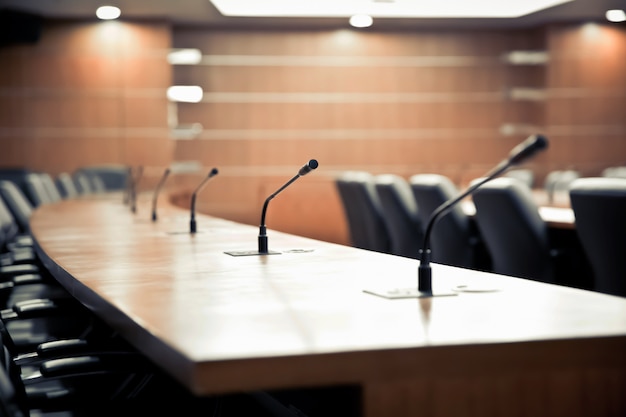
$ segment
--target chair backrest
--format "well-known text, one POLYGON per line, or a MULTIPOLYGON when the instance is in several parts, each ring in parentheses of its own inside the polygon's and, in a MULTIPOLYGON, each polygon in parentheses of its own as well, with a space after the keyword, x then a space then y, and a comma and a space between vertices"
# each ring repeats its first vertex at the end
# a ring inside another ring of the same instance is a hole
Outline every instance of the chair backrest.
POLYGON ((7 245, 13 241, 20 232, 19 226, 15 220, 10 210, 1 197, 0 199, 0 251, 4 251, 7 245))
POLYGON ((94 192, 93 187, 89 178, 85 173, 79 172, 75 172, 72 177, 74 181, 75 186, 80 195, 92 194, 94 192))
MULTIPOLYGON (((430 244, 433 262, 475 269, 483 269, 487 261, 479 261, 479 254, 480 239, 468 216, 464 212, 460 205, 456 205, 436 222, 431 231, 430 244)), ((437 174, 418 174, 409 177, 409 183, 418 208, 418 215, 422 227, 426 228, 434 211, 445 202, 459 195, 459 191, 452 181, 446 176, 437 174)))
POLYGON ((578 171, 569 169, 571 170, 555 170, 548 173, 544 181, 544 188, 547 193, 549 201, 553 202, 556 194, 561 193, 568 194, 569 187, 572 181, 580 177, 580 173, 578 171))
MULTIPOLYGON (((20 398, 16 388, 14 382, 10 376, 6 365, 0 366, 0 416, 5 417, 26 417, 29 413, 20 406, 20 398)), ((0 347, 2 349, 2 353, 0 353, 3 357, 8 355, 5 354, 6 348, 0 347)), ((6 360, 13 360, 9 356, 6 360)))
POLYGON ((352 245, 359 248, 388 253, 390 249, 390 241, 389 234, 383 219, 382 208, 375 189, 374 176, 370 173, 358 171, 350 171, 343 174, 335 180, 343 203, 349 226, 352 245))
POLYGON ((41 176, 37 173, 28 173, 24 179, 24 183, 26 194, 31 203, 35 208, 46 204, 51 204, 53 201, 49 194, 43 181, 41 176))
POLYGON ((116 190, 124 190, 126 186, 128 178, 129 170, 127 166, 114 164, 108 165, 99 165, 83 167, 77 170, 76 173, 81 173, 87 175, 90 179, 99 178, 95 181, 101 182, 97 187, 94 192, 116 190), (100 190, 100 186, 104 186, 104 190, 100 190))
POLYGON ((11 212, 15 220, 19 226, 22 233, 28 233, 30 230, 29 222, 32 214, 33 208, 32 204, 30 202, 18 187, 13 182, 6 180, 0 180, 0 196, 11 212))
POLYGON ((49 199, 52 203, 62 200, 62 198, 56 185, 53 179, 50 174, 46 173, 40 173, 39 176, 47 194, 48 194, 49 199))
POLYGON ((387 226, 390 238, 390 252, 393 254, 413 258, 417 258, 424 239, 423 228, 418 217, 418 208, 412 195, 411 189, 406 179, 397 175, 391 174, 383 174, 375 177, 375 187, 380 201, 383 214, 383 218, 387 226))
POLYGON ((515 178, 521 181, 526 184, 529 188, 533 188, 534 184, 534 173, 531 169, 521 168, 513 169, 508 171, 504 174, 506 177, 515 178))
POLYGON ((573 181, 570 187, 570 199, 576 222, 576 230, 583 248, 592 266, 594 277, 594 289, 600 292, 623 296, 626 296, 626 178, 581 178, 573 181))
POLYGON ((493 272, 502 274, 532 279, 545 282, 555 282, 555 272, 550 245, 547 226, 541 217, 537 206, 533 199, 532 190, 523 182, 515 178, 501 177, 492 180, 479 187, 472 196, 476 209, 475 218, 480 232, 491 255, 493 272))
POLYGON ((62 197, 68 199, 74 198, 79 195, 78 191, 69 173, 65 172, 58 175, 55 181, 58 188, 62 197))

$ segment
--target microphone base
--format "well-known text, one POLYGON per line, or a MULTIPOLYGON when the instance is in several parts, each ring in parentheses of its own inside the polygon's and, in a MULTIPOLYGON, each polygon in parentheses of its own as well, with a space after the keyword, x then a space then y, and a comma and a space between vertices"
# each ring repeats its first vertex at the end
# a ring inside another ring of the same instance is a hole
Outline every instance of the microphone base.
POLYGON ((281 254, 281 252, 274 251, 260 252, 257 250, 250 250, 246 251, 226 251, 223 253, 233 256, 245 256, 264 255, 274 255, 281 254))
POLYGON ((366 293, 388 299, 424 298, 429 298, 447 296, 454 296, 458 295, 458 292, 452 291, 420 291, 416 288, 392 288, 388 289, 368 289, 362 290, 366 293))

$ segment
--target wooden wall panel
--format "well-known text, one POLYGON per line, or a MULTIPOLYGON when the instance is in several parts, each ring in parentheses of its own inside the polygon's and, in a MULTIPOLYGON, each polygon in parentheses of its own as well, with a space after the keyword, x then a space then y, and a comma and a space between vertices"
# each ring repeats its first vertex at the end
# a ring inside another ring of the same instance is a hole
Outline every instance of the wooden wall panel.
POLYGON ((625 163, 626 32, 622 26, 555 25, 523 30, 472 31, 405 31, 399 32, 307 30, 237 30, 171 27, 165 24, 55 22, 47 24, 40 43, 0 48, 0 75, 0 166, 22 165, 55 173, 72 170, 84 164, 119 163, 145 166, 149 178, 141 186, 150 188, 170 161, 199 163, 199 172, 175 175, 170 182, 188 195, 213 165, 221 172, 200 196, 198 204, 206 212, 256 225, 262 200, 310 158, 318 158, 321 168, 292 186, 272 204, 271 228, 347 243, 347 233, 333 179, 343 170, 354 169, 407 176, 423 172, 439 172, 463 185, 487 171, 530 133, 544 132, 551 141, 550 149, 527 165, 535 170, 538 186, 549 170, 573 167, 594 176, 607 166, 625 163), (169 105, 164 92, 170 84, 199 84, 205 91, 202 103, 169 105), (164 59, 169 47, 198 47, 204 55, 201 65, 171 67, 164 59), (173 108, 179 124, 201 123, 203 131, 195 140, 171 140, 168 121, 173 108), (546 65, 510 65, 504 58, 510 51, 546 51, 549 59, 546 65), (514 98, 520 91, 531 99, 514 98), (298 218, 305 209, 307 222, 298 218))
POLYGON ((37 43, 7 46, 0 49, 0 110, 0 138, 3 150, 0 157, 0 166, 19 166, 51 173, 70 172, 81 166, 99 164, 120 164, 156 166, 168 166, 173 157, 173 145, 169 134, 166 90, 172 79, 171 67, 165 58, 171 44, 171 31, 169 25, 162 23, 143 24, 120 22, 48 22, 43 29, 41 38, 37 43))
MULTIPOLYGON (((504 62, 503 55, 517 48, 541 50, 546 46, 543 31, 449 32, 382 33, 347 31, 233 31, 178 29, 174 31, 174 47, 198 47, 204 55, 202 65, 174 67, 175 83, 201 85, 205 92, 202 103, 178 105, 178 122, 184 124, 200 123, 205 130, 193 141, 178 141, 175 158, 219 165, 223 181, 257 183, 244 205, 260 207, 259 196, 272 191, 268 184, 280 185, 279 174, 287 181, 307 159, 317 158, 321 167, 311 175, 320 183, 310 187, 309 200, 324 202, 308 214, 311 227, 297 216, 301 211, 296 196, 308 197, 299 183, 285 193, 276 209, 280 214, 267 226, 299 234, 312 233, 327 240, 346 243, 347 234, 340 203, 333 180, 342 170, 357 169, 377 173, 396 173, 405 177, 422 172, 442 172, 459 182, 466 182, 483 174, 527 134, 501 135, 502 125, 536 125, 542 109, 539 104, 509 99, 508 90, 515 87, 542 88, 545 81, 545 69, 536 67, 516 68, 504 62), (241 175, 245 167, 254 167, 255 176, 241 175)), ((203 207, 211 213, 233 218, 221 201, 203 199, 203 207)), ((258 213, 250 213, 247 223, 256 224, 258 213)))
POLYGON ((552 140, 551 166, 567 165, 580 171, 584 175, 598 175, 607 166, 626 165, 626 99, 626 31, 622 25, 565 25, 550 27, 547 39, 551 55, 547 78, 548 99, 546 103, 546 132, 552 140))

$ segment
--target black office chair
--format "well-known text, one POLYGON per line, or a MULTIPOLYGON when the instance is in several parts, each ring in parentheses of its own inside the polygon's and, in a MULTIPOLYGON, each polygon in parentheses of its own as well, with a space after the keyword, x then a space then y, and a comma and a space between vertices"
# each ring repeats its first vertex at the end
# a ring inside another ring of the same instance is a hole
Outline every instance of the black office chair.
POLYGON ((383 174, 375 177, 375 186, 383 213, 383 219, 387 226, 390 238, 390 251, 393 254, 417 259, 424 237, 423 228, 418 216, 419 207, 415 203, 410 186, 404 178, 393 174, 383 174))
POLYGON ((127 166, 121 165, 112 164, 108 165, 98 165, 82 167, 77 170, 76 173, 81 173, 86 175, 93 180, 100 183, 94 191, 98 192, 116 190, 120 191, 125 189, 127 182, 129 170, 127 166))
POLYGON ((86 174, 82 172, 78 171, 72 175, 73 182, 74 180, 75 187, 80 195, 86 195, 94 193, 93 185, 86 174))
POLYGON ((352 245, 359 248, 386 253, 390 253, 390 239, 388 230, 383 218, 382 208, 374 185, 374 176, 368 172, 353 171, 344 173, 335 180, 344 208, 348 223, 352 245))
POLYGON ((569 186, 574 180, 580 177, 580 172, 570 169, 568 170, 556 170, 548 173, 544 181, 544 189, 548 196, 548 201, 552 204, 555 200, 555 196, 563 194, 569 197, 569 186))
MULTIPOLYGON (((460 205, 456 205, 445 215, 439 219, 431 231, 430 242, 433 262, 474 269, 487 270, 490 266, 490 259, 475 225, 464 211, 460 205)), ((419 209, 418 216, 423 227, 427 227, 428 223, 433 212, 441 205, 459 194, 458 189, 448 177, 437 174, 416 174, 409 178, 409 183, 415 200, 419 209)))
POLYGON ((505 172, 504 177, 515 178, 521 181, 531 189, 534 187, 535 178, 534 177, 534 173, 531 169, 525 168, 519 168, 515 169, 512 169, 505 172))
POLYGON ((70 199, 78 197, 79 193, 70 175, 66 172, 65 172, 58 175, 55 181, 56 186, 62 198, 66 199, 70 199))
POLYGON ((560 252, 551 249, 547 226, 539 213, 538 208, 533 198, 531 189, 523 182, 514 178, 501 177, 492 180, 479 187, 472 196, 476 209, 475 218, 480 232, 491 255, 493 271, 497 273, 552 283, 556 281, 555 258, 560 252))
POLYGON ((581 178, 572 182, 570 186, 570 198, 576 221, 576 230, 584 250, 591 264, 594 277, 594 291, 626 297, 626 178, 608 177, 597 178, 581 178))
POLYGON ((17 185, 11 181, 3 180, 0 183, 0 196, 3 200, 18 224, 22 235, 30 235, 30 227, 29 222, 34 208, 23 192, 19 189, 17 185))

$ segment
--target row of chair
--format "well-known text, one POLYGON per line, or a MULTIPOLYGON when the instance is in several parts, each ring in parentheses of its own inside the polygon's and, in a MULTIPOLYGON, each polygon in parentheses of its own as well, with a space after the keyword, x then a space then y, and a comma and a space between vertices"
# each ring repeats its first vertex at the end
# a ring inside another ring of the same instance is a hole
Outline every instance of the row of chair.
MULTIPOLYGON (((458 195, 457 188, 448 177, 436 174, 420 174, 412 176, 409 180, 394 174, 375 175, 359 171, 348 171, 337 177, 335 182, 345 211, 352 245, 359 248, 416 258, 424 242, 424 235, 432 212, 446 201, 458 195)), ((477 269, 486 269, 489 265, 478 231, 460 206, 456 206, 436 224, 430 237, 430 244, 433 262, 477 269)))
POLYGON ((0 415, 8 417, 45 416, 78 416, 133 415, 149 413, 186 411, 188 403, 197 405, 199 401, 170 378, 162 374, 156 366, 137 352, 97 317, 70 295, 47 271, 36 254, 28 220, 36 208, 13 181, 1 180, 0 186, 0 415))
MULTIPOLYGON (((458 205, 454 207, 434 225, 430 238, 433 262, 493 272, 552 283, 567 283, 567 276, 576 273, 579 265, 584 265, 570 246, 562 245, 553 238, 540 214, 531 189, 525 182, 513 177, 504 176, 490 181, 478 188, 472 195, 476 213, 472 218, 458 205)), ((392 174, 374 175, 364 172, 345 172, 336 179, 337 189, 344 207, 352 245, 361 248, 416 258, 424 241, 424 234, 433 211, 443 203, 459 195, 459 191, 449 178, 436 174, 417 174, 408 179, 392 174)), ((623 256, 626 250, 626 179, 610 178, 570 178, 561 180, 567 183, 566 191, 571 197, 580 242, 593 268, 593 282, 590 289, 612 294, 626 296, 626 261, 623 256)))
POLYGON ((106 187, 100 177, 96 175, 88 175, 83 172, 78 171, 71 175, 65 172, 60 174, 54 179, 49 173, 43 172, 36 172, 25 169, 5 169, 0 171, 0 179, 10 181, 16 185, 24 194, 34 208, 69 198, 75 198, 81 195, 85 195, 95 193, 99 193, 107 191, 106 187))

